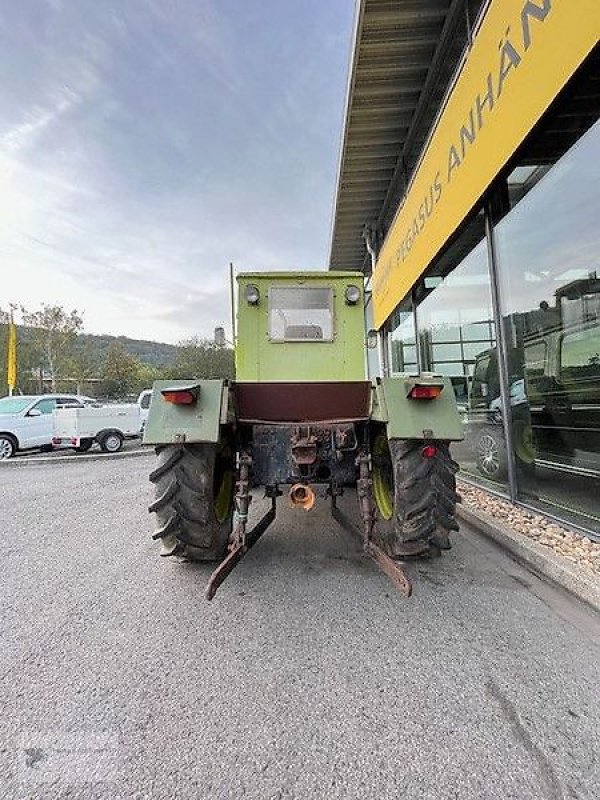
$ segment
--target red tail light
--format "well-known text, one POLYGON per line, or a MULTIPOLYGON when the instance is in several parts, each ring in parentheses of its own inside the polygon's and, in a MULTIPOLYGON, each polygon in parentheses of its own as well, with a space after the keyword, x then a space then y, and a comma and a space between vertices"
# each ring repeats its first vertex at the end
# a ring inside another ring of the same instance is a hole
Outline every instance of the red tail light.
POLYGON ((417 385, 413 386, 409 392, 408 397, 412 399, 435 399, 440 395, 443 389, 443 385, 417 385))
POLYGON ((434 458, 437 454, 437 448, 433 445, 427 445, 422 448, 421 453, 422 457, 429 459, 434 458))
POLYGON ((162 395, 165 401, 175 404, 182 405, 192 405, 196 403, 198 393, 190 390, 163 390, 162 395))

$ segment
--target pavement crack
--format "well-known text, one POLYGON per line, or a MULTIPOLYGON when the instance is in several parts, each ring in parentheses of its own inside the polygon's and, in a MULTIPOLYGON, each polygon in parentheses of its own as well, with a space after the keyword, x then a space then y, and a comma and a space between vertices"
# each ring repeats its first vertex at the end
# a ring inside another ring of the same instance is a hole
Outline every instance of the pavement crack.
POLYGON ((521 721, 517 709, 492 679, 488 679, 485 685, 486 694, 498 704, 502 713, 508 722, 517 742, 519 742, 537 764, 542 781, 546 788, 546 794, 547 800, 564 800, 564 794, 557 776, 551 763, 543 751, 533 740, 530 734, 521 721))

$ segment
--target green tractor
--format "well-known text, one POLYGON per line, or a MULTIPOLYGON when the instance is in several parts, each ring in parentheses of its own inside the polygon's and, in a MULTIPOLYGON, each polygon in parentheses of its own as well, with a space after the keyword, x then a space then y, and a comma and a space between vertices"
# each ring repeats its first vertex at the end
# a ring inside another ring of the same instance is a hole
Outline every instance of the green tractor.
MULTIPOLYGON (((161 555, 200 561, 221 561, 208 582, 207 597, 211 600, 220 584, 275 519, 277 497, 287 492, 290 505, 310 511, 315 502, 315 486, 324 487, 335 519, 347 527, 353 527, 337 506, 337 498, 348 486, 357 489, 365 550, 406 595, 412 588, 402 564, 408 559, 433 556, 450 547, 449 532, 458 528, 455 519, 457 464, 450 458, 449 443, 464 437, 451 382, 433 373, 367 378, 367 353, 373 337, 365 337, 365 292, 362 272, 304 272, 250 273, 237 275, 238 302, 234 381, 218 380, 161 381, 155 382, 143 441, 156 447, 158 462, 150 476, 156 495, 150 507, 158 522, 154 538, 161 543, 161 555), (261 486, 272 503, 267 514, 249 531, 248 516, 252 488, 261 486)), ((386 344, 379 335, 380 352, 386 344)))

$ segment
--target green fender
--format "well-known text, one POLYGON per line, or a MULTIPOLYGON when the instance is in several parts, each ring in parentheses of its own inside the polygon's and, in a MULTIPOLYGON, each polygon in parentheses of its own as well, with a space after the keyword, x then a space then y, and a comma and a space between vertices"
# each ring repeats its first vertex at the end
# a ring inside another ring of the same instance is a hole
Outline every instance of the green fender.
POLYGON ((372 386, 371 399, 371 420, 386 423, 388 438, 458 441, 464 439, 463 424, 460 417, 452 384, 449 378, 428 373, 420 376, 404 375, 376 379, 372 386), (412 399, 408 394, 416 384, 420 386, 443 385, 441 393, 433 399, 412 399))
POLYGON ((160 380, 153 384, 152 395, 148 418, 144 429, 143 444, 154 445, 211 442, 219 442, 221 425, 231 422, 233 418, 229 395, 229 386, 225 380, 160 380), (163 389, 192 388, 197 392, 197 401, 192 405, 176 405, 165 400, 162 394, 163 389))

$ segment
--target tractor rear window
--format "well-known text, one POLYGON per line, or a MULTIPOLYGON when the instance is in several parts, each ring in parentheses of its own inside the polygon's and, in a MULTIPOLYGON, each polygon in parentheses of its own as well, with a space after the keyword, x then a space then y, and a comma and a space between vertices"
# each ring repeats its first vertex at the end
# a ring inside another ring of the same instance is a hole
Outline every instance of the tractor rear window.
POLYGON ((282 287, 271 289, 269 293, 269 336, 272 341, 333 341, 333 292, 332 288, 308 287, 282 287))

